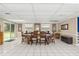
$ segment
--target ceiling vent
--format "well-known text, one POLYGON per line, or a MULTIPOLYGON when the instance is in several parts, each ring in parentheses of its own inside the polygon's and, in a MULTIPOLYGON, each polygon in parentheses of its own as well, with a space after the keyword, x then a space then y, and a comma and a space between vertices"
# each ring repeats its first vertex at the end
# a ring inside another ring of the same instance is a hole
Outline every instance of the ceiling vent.
POLYGON ((58 22, 58 20, 51 20, 48 22, 58 22))

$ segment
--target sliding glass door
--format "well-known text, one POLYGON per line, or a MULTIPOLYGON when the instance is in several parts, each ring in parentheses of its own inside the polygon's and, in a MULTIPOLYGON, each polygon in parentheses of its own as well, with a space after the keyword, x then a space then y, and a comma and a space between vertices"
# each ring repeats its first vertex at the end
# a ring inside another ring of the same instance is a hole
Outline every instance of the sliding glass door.
POLYGON ((10 24, 8 23, 4 23, 4 41, 6 41, 10 40, 10 24))
POLYGON ((12 24, 11 25, 10 31, 11 29, 10 33, 10 37, 12 40, 15 36, 15 26, 16 25, 12 24))
POLYGON ((4 23, 4 41, 9 41, 13 40, 14 36, 15 32, 14 34, 15 25, 14 24, 4 23))

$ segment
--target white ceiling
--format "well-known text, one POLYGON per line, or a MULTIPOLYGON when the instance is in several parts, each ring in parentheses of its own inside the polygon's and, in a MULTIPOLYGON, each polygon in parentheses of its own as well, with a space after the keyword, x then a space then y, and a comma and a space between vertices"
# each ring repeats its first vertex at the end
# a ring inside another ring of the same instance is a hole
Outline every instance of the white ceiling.
POLYGON ((1 3, 0 6, 0 18, 3 18, 11 21, 25 23, 29 22, 30 23, 40 22, 41 23, 47 23, 58 22, 56 21, 60 22, 64 20, 68 20, 66 19, 71 18, 79 16, 79 4, 67 4, 61 3, 63 4, 58 3, 54 4, 56 3, 34 3, 36 4, 32 3, 27 3, 29 4, 25 3, 1 3), (8 13, 10 14, 5 14, 8 13))

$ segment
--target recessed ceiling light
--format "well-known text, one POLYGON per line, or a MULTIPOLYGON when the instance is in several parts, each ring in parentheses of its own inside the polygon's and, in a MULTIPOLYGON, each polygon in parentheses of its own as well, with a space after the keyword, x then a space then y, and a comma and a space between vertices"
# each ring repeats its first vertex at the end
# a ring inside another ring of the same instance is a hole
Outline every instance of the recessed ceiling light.
POLYGON ((7 12, 7 13, 4 14, 9 15, 11 14, 7 12))
POLYGON ((8 21, 19 22, 25 22, 25 20, 19 20, 15 19, 17 20, 13 19, 7 19, 8 21))

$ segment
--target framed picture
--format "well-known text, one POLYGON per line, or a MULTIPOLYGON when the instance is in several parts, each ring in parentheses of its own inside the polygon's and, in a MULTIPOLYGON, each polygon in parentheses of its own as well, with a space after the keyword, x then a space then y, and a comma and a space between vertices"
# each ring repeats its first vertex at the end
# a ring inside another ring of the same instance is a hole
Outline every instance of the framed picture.
POLYGON ((22 30, 22 24, 18 24, 18 31, 21 32, 22 30))
POLYGON ((68 30, 68 24, 64 24, 62 25, 61 26, 61 30, 68 30))

